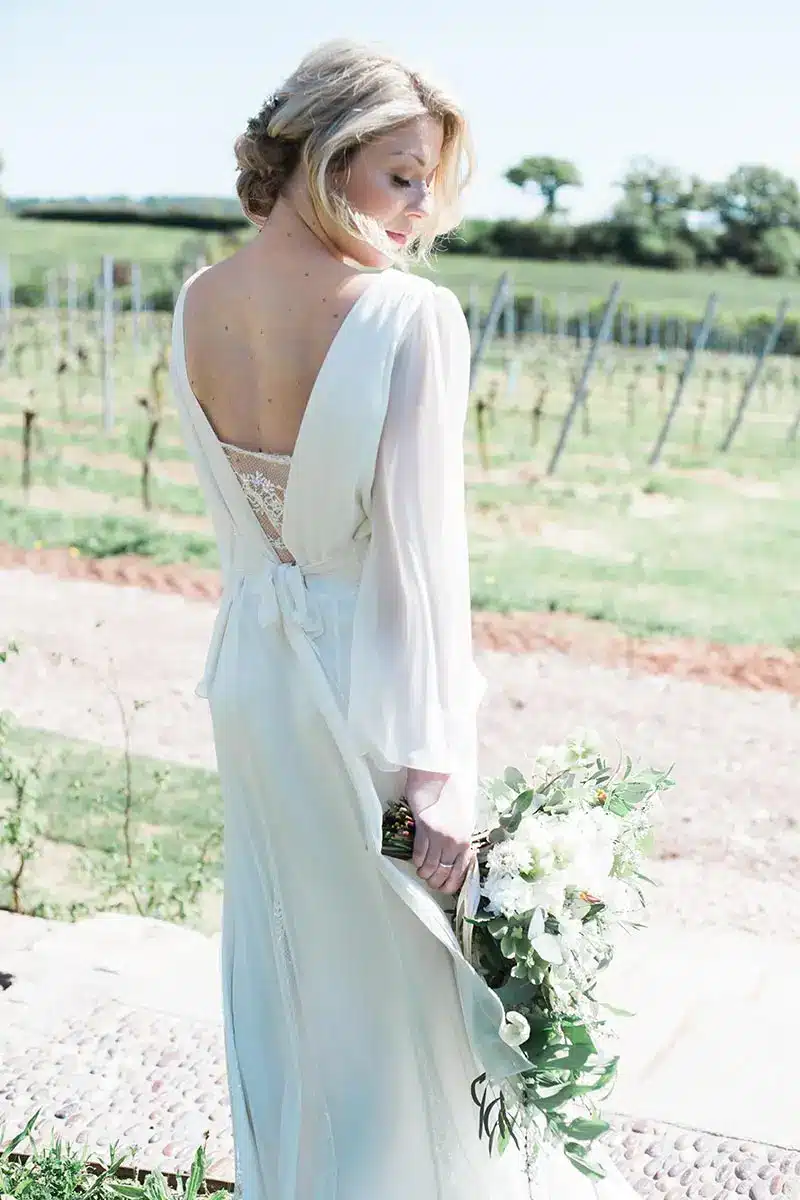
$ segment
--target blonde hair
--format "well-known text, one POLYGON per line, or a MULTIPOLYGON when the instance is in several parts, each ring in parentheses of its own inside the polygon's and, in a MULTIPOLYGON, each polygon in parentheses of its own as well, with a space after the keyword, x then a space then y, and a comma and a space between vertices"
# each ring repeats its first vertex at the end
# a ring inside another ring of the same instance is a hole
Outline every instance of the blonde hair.
POLYGON ((437 237, 454 229, 461 220, 460 198, 473 170, 473 150, 466 119, 459 106, 441 89, 388 54, 367 45, 345 40, 325 42, 307 55, 295 71, 252 119, 234 144, 238 171, 236 188, 244 214, 254 224, 262 227, 289 178, 301 162, 305 165, 311 202, 318 219, 325 218, 343 233, 370 243, 399 266, 426 259, 437 237), (406 122, 426 114, 442 123, 443 151, 433 179, 432 210, 413 240, 401 249, 389 239, 378 221, 354 209, 334 186, 334 177, 346 167, 354 151, 406 122))

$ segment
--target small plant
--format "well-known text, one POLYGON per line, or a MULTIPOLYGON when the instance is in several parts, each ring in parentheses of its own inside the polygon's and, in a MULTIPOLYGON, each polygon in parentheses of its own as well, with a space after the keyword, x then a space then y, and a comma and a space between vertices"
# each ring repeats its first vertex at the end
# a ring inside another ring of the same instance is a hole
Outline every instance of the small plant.
POLYGON ((149 395, 138 396, 138 402, 145 412, 148 420, 148 429, 141 461, 141 491, 143 507, 147 511, 151 511, 152 503, 150 486, 152 457, 163 416, 164 401, 163 390, 163 378, 168 369, 167 347, 162 347, 151 369, 150 376, 150 390, 149 395))
POLYGON ((21 486, 27 500, 31 483, 31 457, 33 440, 38 413, 36 409, 28 407, 23 410, 22 459, 21 486))
MULTIPOLYGON (((119 788, 86 798, 96 812, 105 814, 109 823, 120 821, 120 842, 116 852, 98 857, 84 855, 82 866, 86 874, 99 889, 101 897, 91 906, 105 911, 125 911, 132 905, 138 915, 183 923, 196 914, 203 890, 216 885, 215 852, 221 844, 221 830, 214 830, 206 837, 192 861, 176 881, 163 878, 164 851, 153 835, 143 833, 137 826, 137 809, 149 805, 163 792, 169 781, 169 767, 154 771, 152 784, 146 789, 136 789, 134 782, 134 760, 131 747, 131 717, 121 696, 111 659, 111 681, 106 684, 117 706, 123 733, 124 780, 119 788)), ((86 793, 84 781, 77 779, 71 783, 72 796, 86 793)), ((70 910, 74 919, 89 910, 85 904, 75 903, 70 910)), ((144 708, 144 701, 133 701, 134 714, 144 708)))
POLYGON ((10 867, 0 872, 0 882, 10 890, 10 912, 24 913, 22 894, 23 878, 29 865, 41 853, 41 840, 44 834, 44 825, 37 804, 40 793, 43 755, 31 762, 15 755, 9 744, 9 738, 15 724, 9 713, 0 713, 0 784, 10 785, 11 805, 0 813, 0 846, 10 851, 13 862, 10 867))
MULTIPOLYGON (((89 1160, 88 1146, 78 1150, 53 1137, 47 1147, 37 1148, 32 1130, 41 1113, 39 1109, 27 1123, 24 1130, 13 1137, 0 1152, 0 1196, 6 1200, 62 1200, 197 1200, 197 1196, 210 1194, 206 1181, 207 1159, 205 1142, 197 1148, 188 1177, 173 1176, 173 1184, 157 1169, 148 1172, 124 1165, 135 1149, 130 1147, 121 1152, 118 1142, 109 1145, 107 1162, 89 1160), (17 1150, 29 1137, 33 1147, 32 1154, 23 1154, 17 1150)), ((0 1125, 0 1142, 4 1132, 0 1125)))

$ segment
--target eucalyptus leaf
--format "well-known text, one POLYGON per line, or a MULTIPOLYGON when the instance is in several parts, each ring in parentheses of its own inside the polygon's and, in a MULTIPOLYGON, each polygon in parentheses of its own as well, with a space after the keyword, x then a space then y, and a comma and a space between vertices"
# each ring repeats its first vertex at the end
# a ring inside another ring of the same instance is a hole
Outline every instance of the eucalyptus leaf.
POLYGON ((524 790, 526 786, 526 781, 523 775, 516 767, 510 766, 505 769, 503 777, 505 784, 519 793, 524 790))
POLYGON ((598 1119, 583 1118, 579 1117, 570 1122, 566 1130, 570 1138, 582 1141, 590 1141, 606 1133, 610 1127, 608 1122, 598 1119))
POLYGON ((516 957, 516 940, 512 934, 508 933, 500 939, 500 949, 505 958, 512 959, 516 957))
POLYGON ((508 919, 502 916, 495 916, 489 921, 488 926, 489 932, 496 937, 502 937, 508 930, 508 919))
POLYGON ((576 1142, 567 1142, 564 1148, 566 1156, 581 1173, 590 1178, 600 1180, 605 1178, 605 1172, 598 1166, 590 1162, 586 1156, 587 1152, 585 1147, 576 1142))
POLYGON ((517 831, 521 822, 521 815, 513 811, 509 814, 501 818, 501 823, 504 830, 512 834, 517 831))
POLYGON ((477 926, 491 926, 496 919, 491 913, 485 912, 483 913, 477 913, 472 917, 465 917, 465 922, 477 926))

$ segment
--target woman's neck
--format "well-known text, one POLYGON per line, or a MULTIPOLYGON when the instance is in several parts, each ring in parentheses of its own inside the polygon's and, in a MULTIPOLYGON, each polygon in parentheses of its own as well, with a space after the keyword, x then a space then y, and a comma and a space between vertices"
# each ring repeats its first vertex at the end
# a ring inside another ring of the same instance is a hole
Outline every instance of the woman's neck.
POLYGON ((300 194, 290 192, 284 195, 279 196, 269 218, 269 224, 274 236, 295 239, 297 248, 322 251, 339 262, 344 262, 344 255, 322 228, 308 199, 300 194))

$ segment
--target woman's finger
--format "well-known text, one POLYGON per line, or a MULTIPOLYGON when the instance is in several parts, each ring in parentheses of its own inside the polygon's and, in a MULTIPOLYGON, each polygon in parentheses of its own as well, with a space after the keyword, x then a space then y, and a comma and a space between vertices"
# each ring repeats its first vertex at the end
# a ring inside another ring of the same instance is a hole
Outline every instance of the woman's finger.
POLYGON ((419 821, 417 824, 412 856, 412 860, 413 864, 419 871, 425 861, 429 851, 429 838, 427 832, 419 821))
POLYGON ((427 849, 424 860, 418 870, 419 876, 428 882, 439 869, 443 857, 445 857, 443 849, 443 839, 438 835, 429 833, 427 849))
POLYGON ((452 895, 459 891, 463 884, 474 856, 474 850, 468 846, 458 857, 455 864, 439 889, 445 894, 452 895))
POLYGON ((449 838, 440 846, 438 859, 432 872, 425 877, 429 885, 438 890, 448 878, 457 864, 460 856, 457 848, 449 838))

